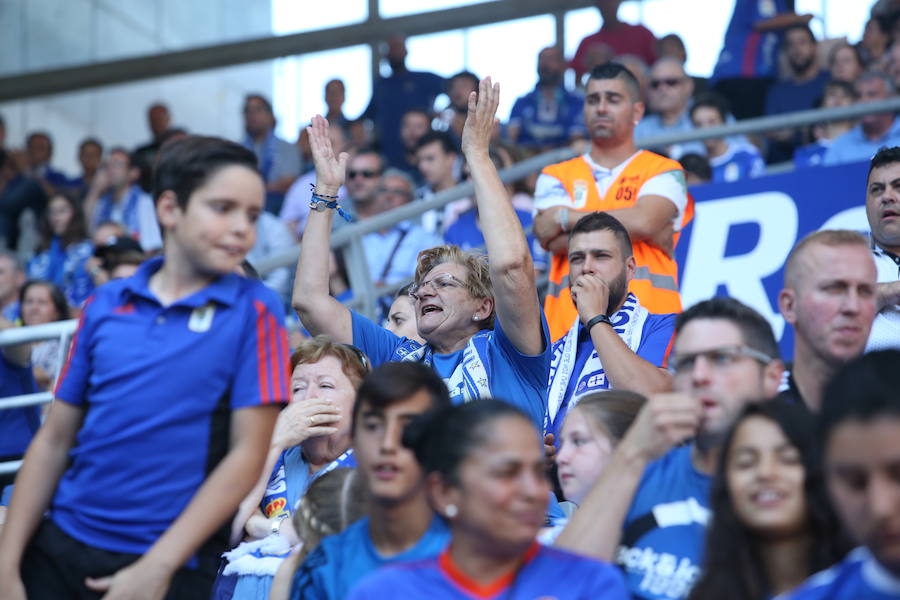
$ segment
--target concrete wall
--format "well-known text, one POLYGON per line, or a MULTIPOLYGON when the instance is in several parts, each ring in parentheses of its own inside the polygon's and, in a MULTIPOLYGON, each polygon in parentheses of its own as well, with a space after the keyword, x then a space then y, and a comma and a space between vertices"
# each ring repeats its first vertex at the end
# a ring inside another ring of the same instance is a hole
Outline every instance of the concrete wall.
MULTIPOLYGON (((0 0, 0 73, 8 74, 47 69, 271 35, 271 1, 263 0, 0 0)), ((174 125, 186 127, 189 131, 238 139, 242 136, 241 105, 245 94, 253 90, 272 96, 272 61, 212 71, 156 79, 0 105, 0 113, 7 122, 7 146, 20 147, 29 131, 47 130, 55 140, 54 165, 70 175, 79 173, 76 157, 78 142, 89 135, 100 138, 107 147, 122 145, 131 148, 147 141, 150 136, 145 117, 147 105, 159 100, 170 105, 174 125)))

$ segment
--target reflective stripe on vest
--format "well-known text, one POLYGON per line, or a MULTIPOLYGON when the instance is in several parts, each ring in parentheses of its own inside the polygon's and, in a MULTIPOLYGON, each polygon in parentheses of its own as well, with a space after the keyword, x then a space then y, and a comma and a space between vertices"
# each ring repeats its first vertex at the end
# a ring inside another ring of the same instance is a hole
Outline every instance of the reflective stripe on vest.
MULTIPOLYGON (((582 156, 549 166, 542 172, 559 180, 576 205, 575 196, 579 197, 576 210, 612 211, 636 205, 640 188, 649 179, 665 172, 681 171, 680 165, 670 159, 645 151, 640 151, 615 179, 604 196, 600 197, 591 167, 582 156)), ((635 258, 638 262, 636 274, 629 287, 647 309, 656 313, 672 313, 682 311, 677 282, 677 266, 673 258, 657 247, 647 242, 637 241, 633 243, 635 258)), ((577 314, 568 289, 568 261, 565 255, 557 255, 552 258, 548 291, 544 306, 551 333, 551 339, 556 340, 567 332, 577 314)), ((682 220, 682 228, 693 218, 693 202, 689 196, 682 220)), ((673 234, 673 246, 678 243, 679 231, 673 234)))

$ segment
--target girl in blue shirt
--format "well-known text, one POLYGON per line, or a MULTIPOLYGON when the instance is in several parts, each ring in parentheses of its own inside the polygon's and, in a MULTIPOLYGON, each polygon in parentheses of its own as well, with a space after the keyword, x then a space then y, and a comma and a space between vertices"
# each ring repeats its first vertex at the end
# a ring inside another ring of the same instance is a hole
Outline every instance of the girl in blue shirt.
POLYGON ((48 280, 60 287, 63 291, 69 304, 74 307, 79 307, 94 289, 94 284, 86 267, 87 260, 92 256, 93 246, 88 238, 84 214, 73 196, 65 193, 58 193, 50 199, 39 226, 40 240, 36 255, 29 262, 27 270, 29 278, 48 280))
POLYGON ((517 600, 550 597, 560 600, 624 600, 629 597, 621 574, 608 564, 538 544, 534 539, 543 523, 548 500, 549 484, 545 474, 545 457, 535 429, 524 412, 502 401, 491 399, 455 406, 431 414, 408 427, 403 442, 413 449, 427 476, 426 485, 432 505, 449 523, 452 537, 449 547, 437 557, 384 569, 362 582, 351 594, 351 600, 363 600, 392 597, 438 600, 464 598, 517 600))

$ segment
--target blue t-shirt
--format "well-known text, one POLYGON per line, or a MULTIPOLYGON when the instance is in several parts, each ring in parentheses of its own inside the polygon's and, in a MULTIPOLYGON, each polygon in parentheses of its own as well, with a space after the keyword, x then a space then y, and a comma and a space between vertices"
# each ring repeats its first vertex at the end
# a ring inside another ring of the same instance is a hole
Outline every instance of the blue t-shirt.
POLYGON ((228 451, 231 411, 262 404, 285 403, 289 400, 289 357, 283 310, 277 295, 260 282, 231 274, 223 275, 199 291, 164 308, 148 287, 149 279, 162 265, 162 257, 146 261, 133 277, 104 284, 87 300, 56 390, 58 400, 84 409, 86 415, 69 456, 71 464, 62 476, 51 505, 51 518, 65 533, 86 544, 110 551, 143 554, 180 514, 206 478, 228 451))
POLYGON ((743 145, 729 144, 728 148, 725 153, 720 156, 708 159, 712 170, 712 182, 732 182, 753 177, 757 177, 765 174, 765 164, 757 149, 751 145, 743 145))
POLYGON ((34 279, 42 279, 51 281, 61 288, 71 306, 79 307, 94 289, 94 283, 86 267, 87 260, 93 255, 93 244, 88 240, 72 243, 63 249, 59 238, 53 238, 50 248, 32 258, 27 267, 28 277, 34 279))
POLYGON ((776 59, 779 41, 778 33, 771 32, 766 33, 753 30, 758 22, 774 17, 778 14, 787 12, 786 0, 737 0, 731 20, 726 31, 723 47, 711 78, 711 82, 723 79, 739 77, 769 77, 776 73, 776 59))
POLYGON ((512 109, 508 124, 520 127, 517 145, 543 148, 551 146, 563 146, 575 137, 587 135, 583 120, 583 96, 568 91, 561 86, 555 90, 552 101, 546 101, 539 87, 516 100, 512 109))
POLYGON ((629 596, 620 572, 611 565, 559 549, 545 546, 535 543, 529 550, 522 565, 517 572, 506 575, 489 584, 479 584, 468 577, 454 564, 446 550, 438 557, 386 568, 366 578, 351 593, 350 600, 380 600, 386 598, 427 598, 431 600, 527 600, 542 599, 567 600, 628 600, 629 596))
MULTIPOLYGON (((507 401, 521 409, 531 418, 536 427, 540 430, 547 403, 547 382, 550 358, 549 332, 546 320, 541 312, 543 342, 545 350, 538 355, 530 356, 522 354, 516 349, 503 330, 499 319, 495 320, 494 329, 480 332, 484 356, 480 356, 487 378, 486 384, 490 386, 490 394, 484 397, 494 397, 507 401)), ((390 361, 401 360, 400 347, 422 347, 406 338, 401 338, 353 311, 352 316, 353 343, 367 354, 374 366, 390 361)), ((452 401, 458 404, 465 400, 467 379, 474 374, 467 371, 462 365, 466 349, 446 355, 433 354, 433 368, 444 380, 448 387, 452 401)))
POLYGON ((813 143, 797 148, 794 153, 793 162, 796 169, 822 166, 827 152, 831 145, 831 140, 820 140, 813 143))
POLYGON ((831 78, 829 72, 823 70, 811 80, 798 84, 790 80, 777 82, 768 89, 765 107, 765 115, 773 115, 809 109, 813 108, 822 96, 825 86, 831 78))
POLYGON ((895 118, 890 128, 883 136, 876 139, 869 139, 862 130, 862 124, 858 124, 849 131, 834 139, 825 154, 823 164, 829 166, 854 162, 869 161, 881 147, 891 147, 900 145, 900 118, 895 118))
POLYGON ((851 552, 844 560, 831 568, 811 576, 807 581, 794 591, 780 596, 776 600, 900 600, 900 576, 891 573, 879 563, 875 559, 866 548, 860 547, 851 552))
MULTIPOLYGON (((18 457, 24 453, 40 425, 40 406, 35 406, 5 410, 0 410, 0 457, 18 457)), ((30 365, 22 366, 17 366, 9 362, 5 356, 0 351, 0 398, 36 393, 38 389, 30 365)))
POLYGON ((290 600, 343 600, 360 580, 384 565, 413 561, 437 556, 450 542, 450 533, 445 521, 436 515, 424 534, 414 546, 398 555, 387 558, 381 556, 373 544, 369 532, 369 518, 364 518, 354 523, 338 534, 324 538, 316 549, 311 552, 298 569, 293 578, 290 600))
POLYGON ((709 497, 711 477, 696 470, 691 463, 691 444, 675 448, 647 467, 626 518, 616 562, 625 570, 629 590, 635 598, 649 600, 685 599, 700 571, 709 512, 709 497))
POLYGON ((375 122, 377 137, 382 141, 382 150, 391 165, 401 167, 405 162, 405 150, 399 134, 402 117, 408 110, 419 109, 431 113, 436 98, 444 92, 445 79, 435 74, 427 72, 408 71, 404 70, 382 78, 375 82, 371 100, 363 116, 375 122))
MULTIPOLYGON (((444 241, 448 244, 454 244, 467 251, 485 247, 484 235, 477 222, 477 212, 474 208, 461 213, 457 220, 449 226, 444 234, 444 241)), ((528 234, 526 238, 531 254, 534 265, 539 269, 544 270, 548 269, 548 255, 533 234, 528 234)), ((533 222, 532 214, 526 211, 515 209, 516 214, 524 230, 531 227, 533 222)))
MULTIPOLYGON (((575 360, 572 367, 572 374, 567 385, 564 400, 555 415, 547 414, 547 432, 555 434, 557 445, 559 442, 559 433, 573 397, 604 390, 611 389, 604 371, 593 371, 582 374, 585 365, 589 359, 597 354, 591 337, 580 323, 578 337, 578 344, 575 360)), ((659 314, 649 313, 646 318, 637 350, 635 354, 654 365, 662 368, 674 333, 676 314, 659 314)), ((566 335, 552 344, 552 365, 556 363, 565 346, 566 335)))

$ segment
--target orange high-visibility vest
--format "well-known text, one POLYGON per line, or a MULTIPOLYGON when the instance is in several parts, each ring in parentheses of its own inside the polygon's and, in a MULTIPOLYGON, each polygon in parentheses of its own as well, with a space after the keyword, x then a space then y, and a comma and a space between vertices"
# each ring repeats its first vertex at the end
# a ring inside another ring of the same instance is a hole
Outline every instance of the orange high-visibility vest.
MULTIPOLYGON (((610 211, 635 205, 641 188, 646 181, 660 174, 671 171, 682 171, 681 165, 675 161, 648 151, 639 151, 611 185, 602 199, 599 194, 591 167, 581 156, 546 167, 542 172, 559 180, 572 198, 575 210, 610 211)), ((681 303, 678 287, 676 261, 662 249, 645 241, 633 240, 633 251, 637 269, 628 289, 635 294, 643 306, 653 313, 681 313, 681 303)), ((544 306, 552 341, 562 337, 571 327, 578 314, 571 298, 568 279, 569 265, 567 255, 552 255, 549 287, 544 306)), ((689 195, 682 221, 682 229, 693 217, 693 201, 689 195)), ((674 232, 673 249, 679 238, 679 232, 674 232)))

